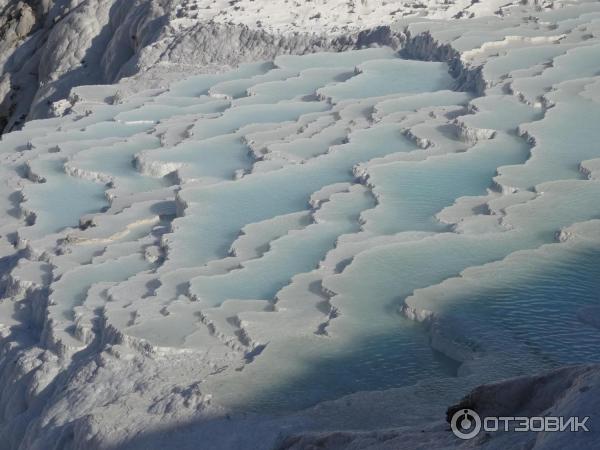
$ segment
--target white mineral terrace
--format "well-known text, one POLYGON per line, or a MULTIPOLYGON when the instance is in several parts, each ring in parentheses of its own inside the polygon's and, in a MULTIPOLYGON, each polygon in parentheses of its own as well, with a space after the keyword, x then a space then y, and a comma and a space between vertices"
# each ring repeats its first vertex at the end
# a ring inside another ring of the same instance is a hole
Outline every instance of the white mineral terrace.
MULTIPOLYGON (((76 87, 62 104, 64 116, 29 122, 0 139, 0 262, 2 269, 0 383, 1 449, 226 449, 317 448, 282 440, 289 433, 343 429, 396 429, 442 418, 445 408, 478 384, 570 364, 599 362, 600 335, 600 2, 560 2, 560 8, 518 6, 503 18, 506 1, 436 2, 429 15, 439 19, 473 15, 468 21, 406 21, 404 52, 384 46, 256 61, 217 74, 182 75, 159 88, 131 83, 76 87)), ((181 5, 180 25, 207 10, 218 23, 234 7, 250 26, 272 8, 267 31, 294 20, 343 27, 363 16, 367 26, 377 25, 369 10, 394 15, 395 2, 375 1, 301 3, 191 0, 181 5)), ((600 438, 579 435, 550 437, 536 448, 595 448, 600 438)), ((400 429, 386 447, 360 435, 354 448, 403 448, 403 431, 412 443, 421 434, 400 429)), ((424 448, 452 448, 461 444, 436 428, 424 448)), ((600 411, 596 376, 595 401, 581 401, 572 412, 600 411)), ((412 7, 401 15, 418 16, 418 1, 412 7)), ((592 379, 588 372, 576 372, 579 381, 592 379)), ((504 440, 488 448, 511 448, 504 440)))

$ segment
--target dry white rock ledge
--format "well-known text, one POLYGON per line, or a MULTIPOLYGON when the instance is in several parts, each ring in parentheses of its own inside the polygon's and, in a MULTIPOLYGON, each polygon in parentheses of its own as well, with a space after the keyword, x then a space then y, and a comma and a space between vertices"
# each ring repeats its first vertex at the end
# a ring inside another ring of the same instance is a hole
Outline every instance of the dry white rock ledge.
POLYGON ((575 2, 568 0, 541 1, 493 0, 475 2, 468 0, 284 0, 268 1, 242 0, 46 0, 40 1, 0 0, 0 63, 3 67, 0 82, 0 128, 6 131, 19 128, 27 120, 63 113, 61 102, 73 86, 116 82, 124 77, 146 74, 145 78, 159 85, 183 72, 187 73, 213 71, 245 61, 266 60, 282 53, 300 54, 327 49, 341 50, 383 40, 384 36, 369 37, 368 31, 393 24, 402 19, 413 20, 423 17, 434 19, 450 19, 495 16, 503 16, 526 3, 538 10, 559 8, 575 2))

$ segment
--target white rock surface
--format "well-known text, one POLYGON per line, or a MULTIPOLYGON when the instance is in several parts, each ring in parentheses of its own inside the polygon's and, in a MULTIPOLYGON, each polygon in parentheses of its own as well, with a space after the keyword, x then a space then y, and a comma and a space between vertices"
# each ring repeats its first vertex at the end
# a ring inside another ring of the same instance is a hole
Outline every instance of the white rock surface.
MULTIPOLYGON (((598 73, 600 3, 592 1, 519 2, 271 1, 72 1, 43 2, 40 11, 21 2, 0 1, 0 10, 21 12, 2 16, 2 58, 8 61, 0 89, 8 130, 54 113, 61 116, 31 122, 0 139, 0 262, 2 269, 0 312, 0 449, 206 448, 441 448, 466 447, 595 448, 598 434, 529 436, 501 435, 460 444, 443 424, 444 409, 479 384, 558 365, 561 356, 549 345, 539 350, 503 330, 462 326, 447 308, 503 275, 509 280, 534 270, 532 262, 551 263, 578 252, 600 248, 598 158, 598 73), (405 384, 340 390, 311 401, 306 384, 285 398, 263 399, 318 364, 311 358, 339 359, 360 377, 348 354, 385 372, 385 356, 360 346, 381 331, 415 329, 405 318, 424 322, 418 333, 407 335, 421 354, 407 356, 406 367, 431 354, 431 347, 450 358, 457 376, 405 371, 405 384), (311 55, 303 59, 285 55, 372 46, 356 53, 311 55), (404 56, 437 63, 398 60, 393 54, 399 47, 404 56), (280 404, 296 399, 292 414, 280 404), (264 412, 274 404, 286 412, 264 412)), ((479 388, 470 398, 482 412, 589 414, 598 412, 598 367, 585 366, 479 388)), ((552 324, 563 337, 585 332, 593 346, 598 323, 596 306, 579 305, 564 313, 578 320, 552 324)), ((526 308, 508 312, 535 322, 540 316, 526 308)))
MULTIPOLYGON (((0 5, 0 23, 3 38, 0 48, 0 63, 4 64, 0 87, 0 124, 5 131, 19 128, 27 120, 61 114, 69 107, 64 101, 73 86, 114 82, 140 73, 148 84, 162 85, 183 71, 187 73, 214 71, 245 61, 269 59, 280 53, 304 53, 322 49, 343 49, 385 40, 398 46, 400 38, 376 27, 386 26, 406 17, 442 19, 494 16, 502 16, 521 7, 522 1, 426 0, 422 1, 374 0, 297 0, 256 1, 252 0, 133 0, 47 0, 36 2, 17 0, 1 0, 0 5)), ((557 8, 569 4, 568 0, 544 1, 538 8, 557 8)))

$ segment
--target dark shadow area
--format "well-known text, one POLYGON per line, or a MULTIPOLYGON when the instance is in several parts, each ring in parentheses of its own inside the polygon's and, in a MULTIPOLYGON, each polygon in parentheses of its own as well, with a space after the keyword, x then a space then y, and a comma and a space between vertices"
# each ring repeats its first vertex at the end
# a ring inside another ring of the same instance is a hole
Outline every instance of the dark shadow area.
MULTIPOLYGON (((286 436, 304 431, 319 430, 321 424, 304 421, 294 412, 328 399, 332 399, 363 390, 379 390, 411 385, 426 377, 422 367, 407 371, 406 360, 414 360, 440 367, 457 367, 438 354, 433 355, 431 350, 407 354, 409 343, 390 333, 379 336, 370 336, 359 342, 343 356, 305 361, 306 371, 283 385, 258 393, 248 404, 239 406, 241 411, 250 411, 237 416, 192 422, 146 433, 109 450, 131 450, 160 448, 193 449, 247 449, 268 450, 276 447, 286 436), (383 348, 387 349, 375 363, 372 356, 383 348)), ((477 335, 482 329, 494 330, 502 329, 534 353, 549 353, 539 366, 533 367, 523 360, 523 373, 532 374, 566 364, 596 362, 600 361, 600 326, 588 323, 592 320, 589 311, 600 312, 600 248, 567 248, 534 262, 538 264, 524 269, 512 278, 502 278, 503 286, 482 285, 482 289, 452 305, 451 315, 460 320, 463 331, 469 338, 494 337, 477 335), (472 327, 473 321, 479 321, 482 326, 472 327), (531 314, 523 314, 522 308, 528 308, 531 314)), ((417 324, 412 324, 416 327, 414 337, 423 332, 417 324)), ((465 386, 463 392, 456 395, 464 395, 473 386, 465 386)), ((399 323, 398 329, 404 329, 410 323, 399 323)), ((376 429, 373 425, 365 423, 365 429, 376 429)), ((504 272, 500 269, 497 274, 501 278, 504 272)), ((260 365, 260 356, 253 364, 260 365)), ((559 250, 559 246, 553 246, 552 251, 559 250)))
MULTIPOLYGON (((10 84, 12 89, 4 99, 0 99, 0 103, 6 115, 0 122, 5 124, 0 130, 6 132, 18 129, 28 120, 39 117, 54 102, 66 98, 72 87, 85 85, 113 83, 121 76, 120 72, 123 67, 134 65, 132 59, 138 46, 150 44, 150 42, 140 42, 137 36, 124 35, 130 30, 120 30, 114 29, 129 15, 141 11, 136 17, 144 17, 143 10, 149 10, 152 6, 150 1, 136 3, 128 6, 129 1, 115 2, 109 12, 108 22, 92 40, 83 57, 78 65, 63 73, 55 80, 41 80, 40 65, 50 65, 45 59, 57 57, 44 46, 55 29, 66 21, 79 9, 87 6, 86 1, 72 8, 69 0, 59 0, 54 2, 45 16, 40 18, 39 22, 25 41, 21 42, 3 66, 2 73, 10 73, 10 84), (41 97, 44 101, 38 105, 37 110, 32 107, 35 97, 41 97), (106 61, 107 53, 111 60, 106 61)), ((160 29, 161 24, 166 22, 165 17, 159 17, 144 25, 150 29, 160 29)), ((157 36, 157 33, 150 33, 150 41, 157 36)))

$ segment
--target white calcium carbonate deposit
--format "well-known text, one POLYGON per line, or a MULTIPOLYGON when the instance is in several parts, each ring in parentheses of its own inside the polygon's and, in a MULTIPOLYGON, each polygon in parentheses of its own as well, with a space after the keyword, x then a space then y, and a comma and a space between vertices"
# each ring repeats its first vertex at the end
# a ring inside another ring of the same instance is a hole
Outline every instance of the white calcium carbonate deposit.
POLYGON ((600 343, 600 148, 600 1, 528 1, 154 0, 24 1, 0 0, 2 135, 0 147, 0 449, 312 449, 517 448, 598 448, 598 434, 499 433, 461 442, 447 430, 445 408, 476 407, 482 414, 590 416, 600 421, 598 350, 600 343))

